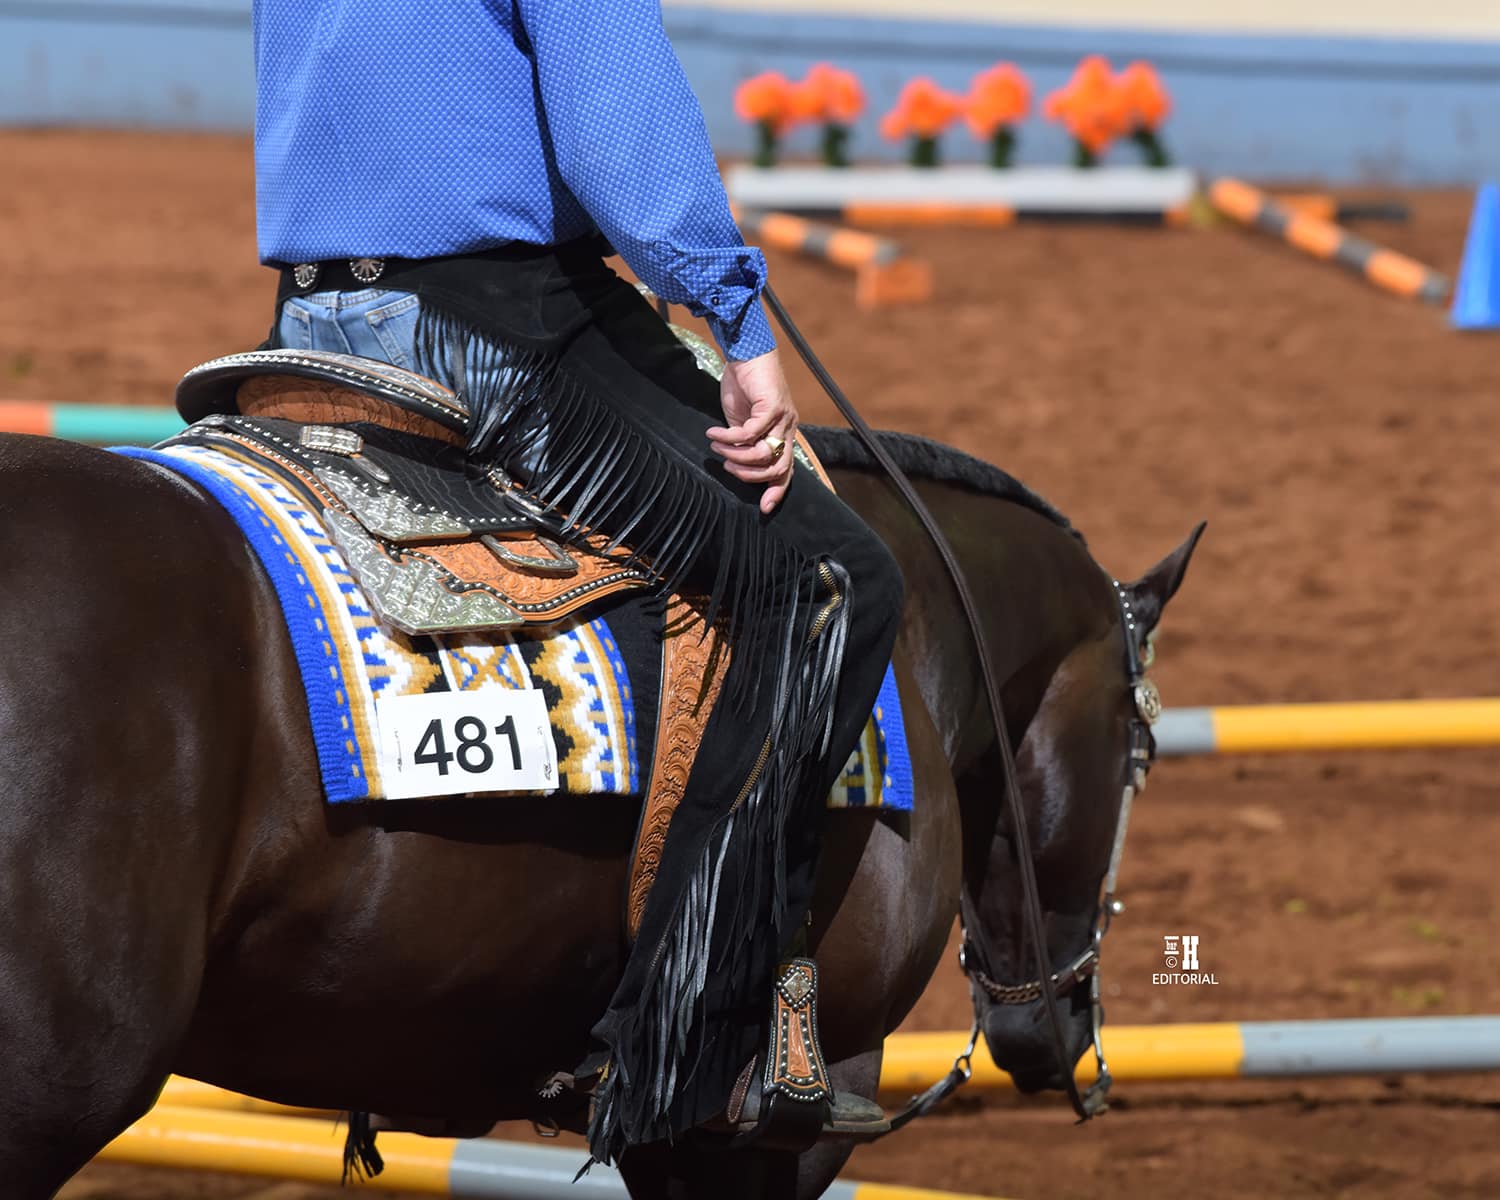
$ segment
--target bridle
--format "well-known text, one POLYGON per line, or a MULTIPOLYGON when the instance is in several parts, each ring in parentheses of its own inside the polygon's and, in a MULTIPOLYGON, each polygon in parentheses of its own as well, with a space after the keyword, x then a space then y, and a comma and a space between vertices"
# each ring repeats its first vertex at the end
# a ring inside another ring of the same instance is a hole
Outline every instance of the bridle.
MULTIPOLYGON (((1100 980, 1101 945, 1114 917, 1125 910, 1115 891, 1134 797, 1142 791, 1156 751, 1151 729, 1161 712, 1159 693, 1146 673, 1154 658, 1153 642, 1141 629, 1123 584, 1110 580, 1120 610, 1127 680, 1134 706, 1127 733, 1127 775, 1117 816, 1112 848, 1087 946, 1073 960, 1048 976, 1046 984, 1038 977, 1022 984, 999 984, 979 966, 979 956, 971 950, 970 927, 978 928, 978 914, 965 898, 958 964, 977 993, 996 1005, 1034 1004, 1048 994, 1059 999, 1088 982, 1092 1044, 1097 1066, 1096 1080, 1080 1095, 1069 1062, 1061 1063, 1070 1098, 1081 1121, 1107 1109, 1107 1097, 1112 1081, 1102 1047, 1103 1010, 1100 980)), ((979 1004, 976 996, 974 1025, 968 1046, 960 1059, 967 1067, 980 1031, 979 1004)))
MULTIPOLYGON (((1011 988, 986 979, 1002 996, 1017 995, 1026 999, 996 1001, 1002 1003, 1042 1002, 1058 1062, 1074 1109, 1083 1121, 1104 1109, 1110 1080, 1099 1037, 1103 1016, 1098 973, 1099 949, 1112 917, 1123 909, 1114 892, 1131 800, 1144 781, 1154 748, 1147 712, 1160 712, 1154 688, 1144 676, 1143 649, 1148 644, 1122 584, 1111 581, 1122 615, 1128 676, 1136 707, 1130 734, 1130 775, 1126 781, 1111 858, 1088 949, 1062 971, 1053 972, 1046 947, 1044 920, 1034 862, 1025 850, 1030 844, 1028 825, 997 680, 976 603, 949 541, 907 478, 814 353, 769 284, 762 291, 767 305, 808 367, 927 532, 954 585, 975 646, 1001 761, 1005 796, 1020 878, 1024 914, 1037 967, 1037 980, 1011 988), (1087 978, 1090 982, 1093 1042, 1099 1070, 1098 1079, 1081 1095, 1074 1075, 1056 999, 1087 978)), ((981 1030, 978 999, 969 1043, 948 1074, 891 1118, 891 1132, 930 1110, 971 1076, 971 1059, 981 1030)), ((960 958, 962 969, 969 976, 968 925, 966 921, 960 958)))

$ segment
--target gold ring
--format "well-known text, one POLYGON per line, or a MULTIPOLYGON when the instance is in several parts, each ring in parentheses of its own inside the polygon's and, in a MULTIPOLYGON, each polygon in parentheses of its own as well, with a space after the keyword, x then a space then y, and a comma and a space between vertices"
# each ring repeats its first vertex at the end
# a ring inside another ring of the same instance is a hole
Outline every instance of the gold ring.
POLYGON ((779 461, 785 450, 785 443, 784 439, 771 435, 767 435, 763 439, 771 454, 772 462, 779 461))

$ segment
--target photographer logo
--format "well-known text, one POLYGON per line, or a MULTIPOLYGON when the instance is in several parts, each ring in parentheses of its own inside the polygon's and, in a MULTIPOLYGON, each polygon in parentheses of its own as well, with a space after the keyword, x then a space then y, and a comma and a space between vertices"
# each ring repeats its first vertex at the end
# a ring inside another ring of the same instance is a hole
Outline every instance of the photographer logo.
POLYGON ((1204 972, 1200 969, 1199 954, 1200 935, 1192 934, 1163 934, 1164 945, 1163 954, 1166 971, 1153 973, 1152 981, 1155 986, 1168 985, 1217 986, 1218 981, 1212 972, 1204 972))

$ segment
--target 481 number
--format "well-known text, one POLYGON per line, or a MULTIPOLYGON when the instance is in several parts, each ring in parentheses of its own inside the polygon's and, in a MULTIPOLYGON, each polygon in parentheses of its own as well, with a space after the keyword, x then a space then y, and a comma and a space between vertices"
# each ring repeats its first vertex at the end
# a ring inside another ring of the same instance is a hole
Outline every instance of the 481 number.
MULTIPOLYGON (((488 740, 490 731, 482 720, 473 716, 464 716, 455 720, 452 727, 457 749, 449 752, 443 721, 435 718, 429 722, 413 756, 414 764, 435 766, 440 777, 448 775, 450 763, 456 762, 463 771, 474 774, 481 774, 491 769, 495 761, 495 753, 488 740)), ((496 736, 509 742, 512 770, 521 771, 520 743, 515 729, 514 716, 508 716, 503 722, 492 729, 496 736)))

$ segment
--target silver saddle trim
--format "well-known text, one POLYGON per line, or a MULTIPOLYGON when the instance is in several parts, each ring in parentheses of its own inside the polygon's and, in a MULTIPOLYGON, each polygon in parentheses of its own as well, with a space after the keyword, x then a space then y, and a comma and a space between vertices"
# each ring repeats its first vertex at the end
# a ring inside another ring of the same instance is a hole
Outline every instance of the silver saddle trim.
POLYGON ((336 426, 316 425, 304 425, 298 433, 299 444, 307 449, 347 457, 357 456, 363 450, 364 440, 360 435, 352 430, 336 426))
POLYGON ((446 585, 454 578, 424 558, 413 556, 396 559, 387 554, 354 519, 336 510, 326 509, 323 515, 332 538, 341 550, 355 578, 379 618, 410 635, 469 632, 518 627, 524 623, 520 614, 487 591, 477 590, 457 594, 446 585))
POLYGON ((378 537, 398 544, 470 537, 473 532, 469 527, 446 513, 438 510, 414 508, 395 492, 386 490, 372 492, 360 486, 349 477, 333 470, 317 470, 316 475, 367 530, 378 537))

